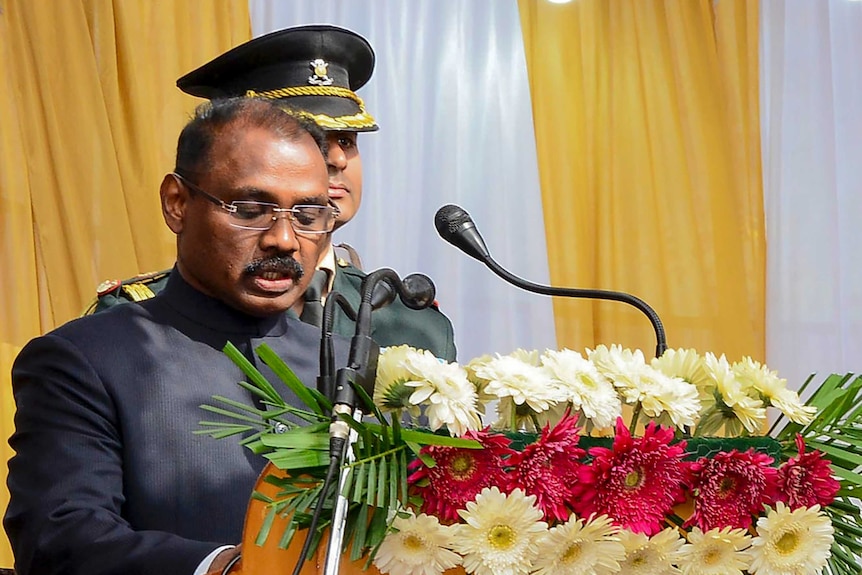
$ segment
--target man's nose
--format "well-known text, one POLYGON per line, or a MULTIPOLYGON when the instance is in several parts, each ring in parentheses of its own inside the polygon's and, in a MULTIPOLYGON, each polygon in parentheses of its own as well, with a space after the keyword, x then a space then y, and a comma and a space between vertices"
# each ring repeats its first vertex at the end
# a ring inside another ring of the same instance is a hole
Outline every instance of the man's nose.
POLYGON ((334 171, 343 171, 347 164, 347 155, 341 146, 335 142, 329 145, 327 158, 327 162, 330 172, 334 171))
POLYGON ((274 221, 272 227, 263 233, 261 239, 261 247, 265 249, 276 248, 280 251, 291 252, 297 250, 299 246, 296 232, 291 222, 292 213, 288 212, 278 212, 273 214, 274 221))

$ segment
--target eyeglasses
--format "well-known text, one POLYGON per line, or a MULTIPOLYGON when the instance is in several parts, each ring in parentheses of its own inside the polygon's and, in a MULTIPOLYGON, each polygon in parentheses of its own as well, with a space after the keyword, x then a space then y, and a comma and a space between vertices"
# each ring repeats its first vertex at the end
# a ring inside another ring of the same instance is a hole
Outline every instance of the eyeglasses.
POLYGON ((282 208, 272 203, 253 201, 235 201, 228 203, 210 194, 174 171, 172 175, 190 190, 201 195, 224 210, 229 213, 229 223, 232 227, 249 230, 264 231, 271 229, 282 213, 286 214, 288 220, 295 231, 304 234, 322 234, 332 231, 338 211, 335 207, 323 205, 297 205, 290 208, 282 208))

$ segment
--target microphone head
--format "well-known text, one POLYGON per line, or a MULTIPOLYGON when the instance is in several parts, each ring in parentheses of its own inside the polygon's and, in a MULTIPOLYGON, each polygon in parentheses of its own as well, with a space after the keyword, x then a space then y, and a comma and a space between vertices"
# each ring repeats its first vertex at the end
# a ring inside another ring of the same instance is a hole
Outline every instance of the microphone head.
POLYGON ((468 223, 474 225, 471 217, 464 209, 457 205, 449 204, 441 207, 436 213, 434 223, 439 235, 448 242, 453 243, 453 237, 463 225, 468 223))
POLYGON ((406 307, 415 310, 425 309, 433 304, 436 296, 436 289, 434 283, 428 276, 418 273, 414 273, 405 277, 402 282, 402 301, 406 307))
POLYGON ((371 298, 371 307, 373 311, 387 306, 393 302, 396 297, 396 291, 389 282, 389 278, 384 278, 375 285, 372 291, 371 298))
POLYGON ((449 204, 440 208, 435 215, 435 226, 440 236, 448 242, 481 262, 486 263, 491 259, 490 254, 470 215, 460 206, 449 204))

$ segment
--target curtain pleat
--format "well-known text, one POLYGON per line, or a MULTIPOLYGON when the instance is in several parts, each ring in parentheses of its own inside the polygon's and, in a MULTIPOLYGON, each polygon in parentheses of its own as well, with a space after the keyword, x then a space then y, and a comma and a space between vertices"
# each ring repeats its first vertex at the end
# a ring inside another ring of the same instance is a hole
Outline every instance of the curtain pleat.
MULTIPOLYGON (((174 85, 179 76, 251 36, 247 2, 242 0, 150 2, 146 0, 66 0, 62 2, 0 1, 0 78, 7 89, 0 91, 0 235, 4 266, 0 279, 0 385, 4 386, 0 414, 5 438, 11 433, 14 408, 10 394, 9 373, 15 353, 29 339, 79 315, 94 296, 96 286, 105 278, 121 278, 173 264, 174 242, 161 217, 157 188, 163 174, 172 169, 176 137, 198 100, 181 93, 174 85)), ((4 538, 0 565, 11 565, 12 557, 4 538)))
MULTIPOLYGON (((641 297, 657 311, 665 326, 669 345, 727 354, 733 361, 747 355, 764 359, 764 251, 757 98, 757 4, 741 0, 726 2, 663 0, 582 0, 562 6, 534 0, 519 1, 530 77, 552 282, 557 285, 619 290, 641 297)), ((578 349, 601 343, 617 343, 652 351, 656 340, 645 316, 620 302, 555 301, 558 344, 578 349)))

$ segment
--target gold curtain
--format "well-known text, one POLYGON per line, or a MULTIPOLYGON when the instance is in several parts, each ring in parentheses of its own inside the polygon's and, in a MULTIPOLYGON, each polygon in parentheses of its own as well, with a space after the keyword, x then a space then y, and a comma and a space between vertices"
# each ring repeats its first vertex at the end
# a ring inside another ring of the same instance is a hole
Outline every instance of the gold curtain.
MULTIPOLYGON (((641 297, 656 310, 664 323, 670 347, 689 347, 726 354, 733 361, 747 355, 764 360, 765 249, 760 162, 758 91, 758 3, 742 0, 582 0, 559 6, 543 0, 519 0, 533 104, 551 277, 555 285, 622 290, 641 297)), ((616 343, 650 352, 655 349, 655 337, 645 316, 623 303, 559 299, 554 302, 558 343, 576 350, 602 343, 616 343)))
MULTIPOLYGON (((2 258, 0 289, 0 450, 4 461, 12 455, 5 440, 12 433, 14 408, 8 375, 16 352, 31 338, 79 315, 94 295, 95 288, 102 279, 128 277, 139 272, 170 267, 174 258, 173 238, 161 219, 157 188, 164 173, 172 169, 177 134, 199 100, 181 93, 175 86, 176 78, 229 48, 252 37, 247 0, 152 2, 148 0, 66 0, 60 1, 0 0, 0 105, 0 251, 2 258)), ((6 536, 0 543, 0 566, 13 564, 6 536)), ((0 495, 0 506, 4 510, 9 499, 4 480, 0 495)))

